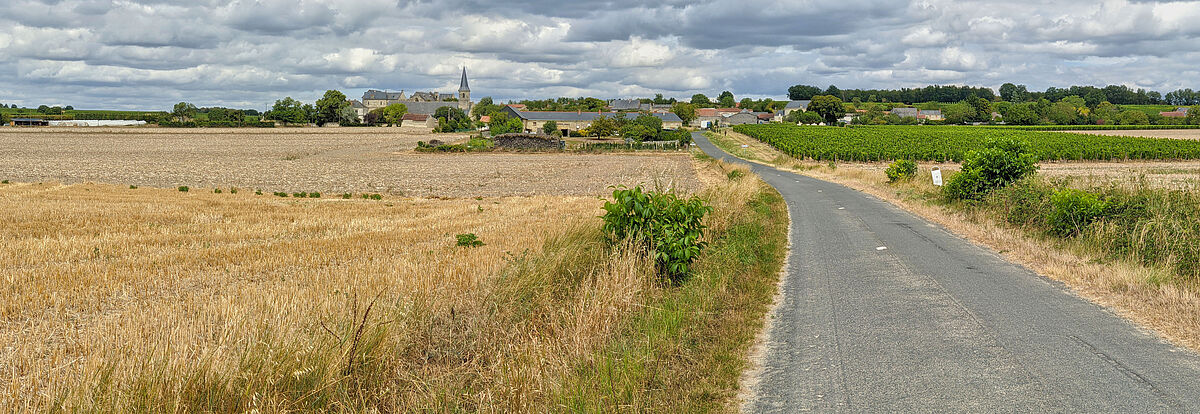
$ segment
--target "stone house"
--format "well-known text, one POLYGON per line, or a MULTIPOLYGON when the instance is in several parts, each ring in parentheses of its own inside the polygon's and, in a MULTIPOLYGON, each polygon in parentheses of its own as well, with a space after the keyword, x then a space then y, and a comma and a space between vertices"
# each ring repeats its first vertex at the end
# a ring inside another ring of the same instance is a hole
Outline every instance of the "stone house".
MULTIPOLYGON (((501 111, 511 118, 517 118, 521 120, 525 131, 530 132, 540 132, 544 126, 546 122, 553 121, 557 124, 558 129, 566 135, 571 131, 577 131, 589 127, 594 119, 602 116, 612 118, 617 116, 619 112, 584 112, 580 111, 570 112, 548 111, 521 111, 506 105, 501 111)), ((677 129, 682 127, 682 120, 676 115, 672 113, 652 113, 651 115, 660 118, 663 122, 663 129, 677 129)), ((627 119, 633 119, 638 114, 626 114, 627 119)))

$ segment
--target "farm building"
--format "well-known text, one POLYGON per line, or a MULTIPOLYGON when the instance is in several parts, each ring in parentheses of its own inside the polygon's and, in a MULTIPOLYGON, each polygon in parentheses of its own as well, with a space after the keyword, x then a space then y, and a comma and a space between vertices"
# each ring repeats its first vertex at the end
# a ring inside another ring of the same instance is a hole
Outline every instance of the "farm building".
POLYGON ((1177 107, 1174 111, 1160 112, 1160 116, 1168 118, 1182 118, 1186 117, 1189 111, 1189 107, 1177 107))
MULTIPOLYGON (((408 109, 408 113, 414 114, 433 115, 440 107, 454 107, 469 113, 473 107, 465 68, 463 68, 460 81, 460 87, 457 94, 432 92, 416 92, 406 98, 405 91, 395 92, 380 91, 372 89, 364 93, 360 104, 366 109, 355 108, 356 112, 360 112, 360 117, 365 116, 366 112, 392 104, 397 103, 404 104, 408 109)), ((351 101, 352 108, 355 101, 351 101)))
MULTIPOLYGON (((576 131, 586 128, 591 125, 592 120, 599 117, 616 117, 619 112, 584 112, 580 111, 570 112, 542 111, 521 111, 507 105, 502 111, 507 115, 522 120, 525 131, 540 131, 546 122, 554 121, 562 132, 576 131)), ((682 127, 682 121, 677 115, 670 113, 655 113, 650 114, 663 120, 663 128, 670 129, 677 129, 682 127)))
POLYGON ((10 122, 10 126, 49 126, 50 124, 48 120, 41 119, 35 118, 12 118, 10 122))
POLYGON ((788 102, 784 108, 780 111, 784 117, 785 117, 792 112, 799 110, 800 111, 807 111, 807 108, 811 102, 811 100, 794 100, 788 102))
POLYGON ((438 124, 437 118, 427 114, 408 113, 402 116, 402 126, 416 126, 432 128, 436 127, 438 124))

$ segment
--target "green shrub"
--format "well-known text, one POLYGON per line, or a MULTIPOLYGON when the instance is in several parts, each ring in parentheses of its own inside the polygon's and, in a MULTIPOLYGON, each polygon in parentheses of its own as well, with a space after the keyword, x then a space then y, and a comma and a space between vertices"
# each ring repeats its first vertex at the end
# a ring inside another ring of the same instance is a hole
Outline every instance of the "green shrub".
POLYGON ((321 196, 322 195, 318 192, 312 192, 308 194, 309 199, 310 198, 320 198, 321 196))
POLYGON ((961 172, 950 177, 943 189, 945 197, 952 200, 978 200, 993 190, 1007 185, 1038 170, 1036 155, 1029 152, 1023 142, 1005 138, 990 141, 983 149, 968 152, 963 160, 961 172))
POLYGON ((895 182, 903 180, 909 180, 916 176, 918 167, 915 161, 904 159, 900 159, 891 163, 885 172, 890 182, 895 182))
POLYGON ((348 199, 352 198, 352 194, 350 193, 344 193, 340 196, 344 199, 348 199))
POLYGON ((639 185, 631 189, 623 187, 616 188, 613 193, 613 201, 604 203, 603 230, 612 243, 632 238, 643 244, 654 260, 658 273, 674 283, 682 282, 690 273, 690 265, 698 256, 707 243, 701 240, 704 227, 702 222, 703 216, 713 210, 699 197, 681 199, 672 192, 646 192, 639 185))
POLYGON ((284 198, 288 197, 288 194, 285 192, 274 192, 274 195, 280 197, 284 197, 284 198))
POLYGON ((382 196, 380 194, 376 193, 377 194, 371 194, 369 198, 372 200, 382 200, 382 196))
POLYGON ((456 234, 456 245, 462 247, 477 247, 485 245, 485 243, 478 239, 478 237, 473 233, 469 233, 465 234, 456 234))
POLYGON ((255 195, 263 195, 263 194, 262 190, 256 190, 255 193, 255 195))
POLYGON ((134 185, 130 185, 129 188, 130 189, 138 189, 138 186, 134 185))
POLYGON ((236 194, 238 193, 238 189, 234 187, 231 187, 230 189, 230 193, 232 194, 236 194))
POLYGON ((1071 236, 1078 235, 1085 228, 1096 220, 1104 217, 1108 209, 1108 203, 1100 199, 1095 195, 1081 190, 1067 188, 1054 193, 1051 199, 1052 208, 1048 214, 1048 221, 1052 233, 1061 236, 1071 236))
POLYGON ((10 181, 8 180, 2 180, 4 181, 0 181, 0 184, 10 184, 10 181))
POLYGON ((291 194, 293 195, 292 196, 296 198, 307 198, 308 194, 305 192, 295 192, 291 194))
POLYGON ((222 192, 223 191, 219 188, 214 188, 213 193, 217 194, 221 194, 222 192))
POLYGON ((734 169, 736 170, 732 170, 727 173, 727 178, 730 180, 735 180, 740 178, 744 176, 745 174, 742 170, 738 170, 734 169))
POLYGON ((183 192, 187 192, 190 190, 188 186, 179 186, 178 189, 178 191, 183 192))

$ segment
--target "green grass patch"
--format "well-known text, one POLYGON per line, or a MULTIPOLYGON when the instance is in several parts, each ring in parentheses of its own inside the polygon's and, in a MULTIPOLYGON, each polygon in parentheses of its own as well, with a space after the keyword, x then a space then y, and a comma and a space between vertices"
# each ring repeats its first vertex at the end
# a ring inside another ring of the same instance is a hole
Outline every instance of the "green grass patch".
POLYGON ((785 203, 778 193, 763 184, 763 191, 745 205, 732 226, 715 238, 695 265, 694 275, 680 286, 662 289, 629 319, 616 339, 586 362, 577 367, 563 382, 564 386, 555 396, 556 406, 570 412, 604 412, 620 406, 631 412, 703 412, 728 410, 736 394, 741 373, 748 367, 746 357, 750 345, 760 329, 777 285, 779 274, 786 252, 788 220, 785 203))

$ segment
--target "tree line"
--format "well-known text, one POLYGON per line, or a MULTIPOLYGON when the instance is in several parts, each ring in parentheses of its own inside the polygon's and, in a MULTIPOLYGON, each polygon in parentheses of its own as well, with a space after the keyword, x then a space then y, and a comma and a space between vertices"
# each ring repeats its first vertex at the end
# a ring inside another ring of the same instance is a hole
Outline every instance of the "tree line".
POLYGON ((841 89, 833 85, 823 89, 816 86, 799 84, 788 87, 788 95, 790 100, 807 100, 820 95, 836 96, 845 102, 856 101, 879 103, 899 103, 912 104, 926 102, 950 103, 982 98, 990 101, 1035 102, 1044 99, 1055 103, 1069 96, 1082 97, 1087 105, 1094 106, 1105 101, 1117 105, 1177 105, 1184 106, 1200 104, 1200 93, 1189 89, 1181 89, 1164 94, 1142 88, 1134 89, 1124 85, 1092 86, 1049 87, 1044 91, 1030 91, 1027 86, 1005 82, 999 89, 999 94, 987 87, 944 85, 932 85, 919 88, 879 89, 841 89))

